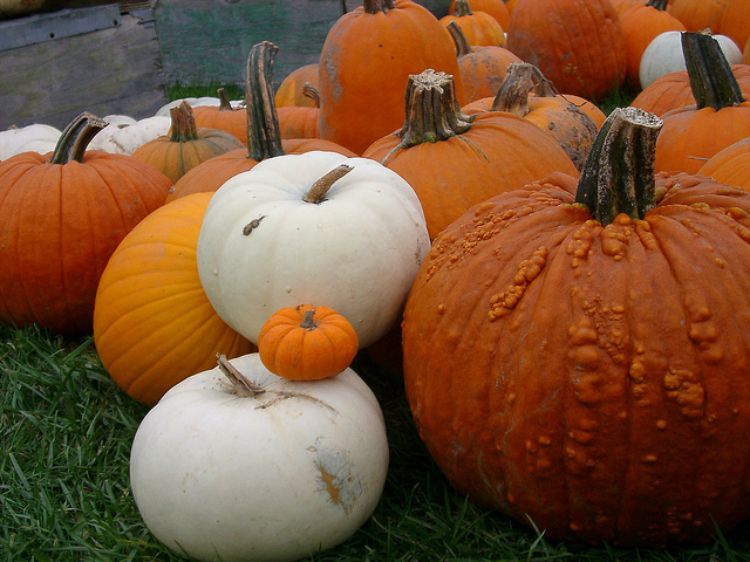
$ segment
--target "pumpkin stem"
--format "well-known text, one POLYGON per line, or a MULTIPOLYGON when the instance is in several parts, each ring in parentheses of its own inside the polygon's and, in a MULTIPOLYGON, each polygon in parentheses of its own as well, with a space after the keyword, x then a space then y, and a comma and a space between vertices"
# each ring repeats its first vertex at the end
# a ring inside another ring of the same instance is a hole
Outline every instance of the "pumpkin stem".
POLYGON ((171 129, 170 142, 185 142, 198 139, 198 134, 197 127, 191 107, 187 102, 184 101, 177 106, 170 109, 171 123, 171 129))
POLYGON ((683 32, 680 36, 692 92, 695 99, 697 108, 711 107, 718 111, 722 108, 739 104, 744 101, 740 88, 728 62, 720 47, 719 43, 711 36, 707 34, 691 32, 683 32))
POLYGON ((656 203, 654 172, 653 164, 657 137, 663 121, 654 115, 637 108, 615 108, 602 126, 582 171, 576 194, 576 202, 587 206, 595 219, 605 226, 613 222, 618 214, 624 213, 634 219, 641 219, 656 203))
POLYGON ((455 44, 458 58, 472 53, 471 47, 466 38, 464 33, 455 21, 450 22, 447 27, 447 28, 455 44))
POLYGON ((504 80, 496 96, 493 101, 492 108, 493 111, 501 111, 511 113, 520 117, 524 117, 529 113, 528 100, 529 94, 535 87, 535 76, 533 64, 515 62, 509 66, 504 80))
POLYGON ((533 90, 534 94, 539 97, 553 97, 559 95, 559 92, 554 85, 553 82, 546 78, 539 68, 531 64, 533 71, 534 88, 533 90))
POLYGON ((312 100, 317 108, 320 108, 320 95, 319 90, 308 81, 304 82, 302 91, 303 95, 308 98, 312 100))
POLYGON ((253 46, 249 53, 247 61, 247 73, 245 87, 245 92, 247 119, 247 135, 248 157, 259 161, 284 154, 274 97, 274 93, 271 83, 271 69, 279 47, 270 41, 263 41, 253 46))
POLYGON ((303 198, 305 202, 316 204, 320 204, 324 200, 325 196, 334 183, 352 171, 353 167, 345 164, 343 164, 330 171, 314 182, 303 198))
POLYGON ((305 311, 305 313, 302 322, 300 323, 300 327, 307 330, 312 330, 317 326, 314 321, 314 317, 315 311, 314 309, 309 309, 305 311))
POLYGON ((347 13, 347 7, 346 0, 341 0, 341 7, 342 15, 347 13))
POLYGON ((668 1, 669 0, 649 0, 647 1, 646 6, 654 8, 660 11, 663 11, 667 9, 668 1))
POLYGON ((474 15, 469 5, 467 0, 456 0, 454 5, 453 16, 458 17, 462 17, 470 15, 474 15))
POLYGON ((385 13, 389 10, 394 8, 394 0, 364 0, 363 5, 364 11, 369 14, 385 13))
MULTIPOLYGON (((410 75, 406 92, 406 122, 398 134, 402 141, 394 150, 428 142, 435 142, 447 139, 470 130, 473 117, 464 115, 461 111, 457 99, 453 77, 445 73, 428 69, 418 75, 410 75)), ((389 154, 382 161, 387 161, 389 154)))
POLYGON ((233 108, 224 88, 221 87, 217 89, 217 94, 220 102, 219 107, 219 111, 234 111, 235 109, 233 108))
POLYGON ((217 354, 218 366, 220 370, 229 380, 232 384, 233 390, 235 394, 241 397, 253 397, 264 392, 264 389, 249 379, 228 361, 224 354, 217 354))
POLYGON ((65 164, 74 160, 79 162, 83 162, 84 157, 87 146, 98 132, 108 126, 107 122, 99 118, 88 112, 83 112, 74 118, 66 127, 63 131, 54 149, 50 162, 54 164, 65 164))

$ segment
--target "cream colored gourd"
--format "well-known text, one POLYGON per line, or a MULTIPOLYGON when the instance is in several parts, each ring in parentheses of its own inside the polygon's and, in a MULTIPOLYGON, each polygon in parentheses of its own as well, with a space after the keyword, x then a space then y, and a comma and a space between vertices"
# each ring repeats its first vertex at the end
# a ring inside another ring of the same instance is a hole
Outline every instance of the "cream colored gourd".
POLYGON ((354 371, 347 369, 334 378, 305 383, 288 381, 267 372, 257 353, 231 360, 230 366, 250 380, 249 386, 233 383, 220 367, 190 377, 169 390, 143 420, 135 435, 130 458, 130 480, 135 501, 146 526, 160 541, 174 551, 200 561, 294 561, 347 540, 371 515, 381 496, 387 471, 389 452, 382 412, 374 395, 354 371))
POLYGON ((4 160, 22 152, 31 151, 43 154, 53 151, 61 133, 60 129, 44 124, 32 124, 27 126, 16 128, 10 128, 0 132, 0 160, 4 160))
POLYGON ((108 116, 103 119, 110 124, 97 134, 89 145, 89 149, 101 150, 112 153, 131 154, 142 145, 163 135, 167 135, 171 124, 171 118, 163 116, 157 116, 149 117, 139 120, 124 116, 108 116))
MULTIPOLYGON (((645 88, 660 77, 671 72, 687 70, 682 49, 681 36, 682 32, 676 31, 669 31, 660 34, 653 39, 644 52, 641 58, 639 73, 641 87, 645 88)), ((724 35, 712 35, 718 42, 730 65, 742 63, 742 54, 739 48, 732 39, 724 35)))
MULTIPOLYGON (((164 116, 169 117, 171 108, 179 106, 183 101, 187 103, 192 107, 209 106, 220 106, 220 99, 217 97, 206 96, 204 97, 192 97, 176 99, 169 102, 160 107, 155 114, 157 116, 164 116)), ((231 100, 230 103, 232 107, 240 107, 244 102, 244 100, 231 100)))
POLYGON ((414 277, 430 244, 421 205, 413 189, 400 176, 374 160, 362 158, 348 158, 336 153, 318 151, 296 155, 287 155, 264 160, 249 171, 230 178, 214 195, 206 213, 198 241, 198 271, 206 294, 219 316, 236 331, 255 344, 261 327, 275 310, 301 303, 313 303, 335 309, 349 320, 357 332, 360 348, 375 342, 396 323, 414 277), (302 200, 313 183, 344 164, 352 169, 334 182, 319 204, 302 200))

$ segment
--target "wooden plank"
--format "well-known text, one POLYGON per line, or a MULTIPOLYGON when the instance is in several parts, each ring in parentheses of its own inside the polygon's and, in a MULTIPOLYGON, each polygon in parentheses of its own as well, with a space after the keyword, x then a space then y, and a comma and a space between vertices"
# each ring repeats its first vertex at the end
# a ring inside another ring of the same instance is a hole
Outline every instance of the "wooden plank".
POLYGON ((0 130, 14 124, 20 126, 33 123, 46 123, 60 128, 81 111, 88 110, 98 115, 125 114, 138 118, 150 116, 162 105, 167 102, 160 62, 160 54, 154 27, 142 24, 138 17, 124 14, 118 27, 0 52, 0 66, 3 75, 0 81, 0 130))
MULTIPOLYGON (((302 65, 317 62, 327 32, 341 14, 341 0, 285 0, 271 1, 245 0, 156 0, 153 11, 161 50, 166 83, 170 85, 242 85, 245 78, 245 61, 250 48, 259 41, 270 40, 280 47, 274 66, 274 83, 278 84, 290 71, 302 65)), ((446 13, 449 0, 419 0, 436 14, 446 13)), ((349 0, 347 4, 350 11, 362 2, 349 0)))

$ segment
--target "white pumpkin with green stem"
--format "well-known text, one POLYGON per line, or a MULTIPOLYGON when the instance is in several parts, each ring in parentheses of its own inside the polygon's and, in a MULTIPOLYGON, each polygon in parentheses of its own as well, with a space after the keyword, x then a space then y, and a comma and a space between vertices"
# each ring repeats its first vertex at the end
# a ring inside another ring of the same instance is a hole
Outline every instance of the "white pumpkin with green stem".
POLYGON ((213 196, 203 222, 197 246, 198 271, 207 296, 220 317, 236 331, 255 343, 261 327, 275 310, 301 303, 313 303, 331 307, 346 317, 356 330, 361 348, 375 342, 396 324, 413 279, 429 247, 429 239, 421 206, 412 187, 397 174, 374 160, 318 151, 266 159, 249 171, 230 178, 213 196))
POLYGON ((346 541, 371 515, 381 496, 387 471, 389 452, 382 412, 373 393, 351 368, 333 378, 311 382, 294 382, 275 376, 265 369, 257 353, 227 361, 221 357, 217 368, 190 377, 169 390, 143 420, 135 436, 130 457, 130 478, 134 499, 147 528, 170 549, 200 561, 292 561, 346 541))

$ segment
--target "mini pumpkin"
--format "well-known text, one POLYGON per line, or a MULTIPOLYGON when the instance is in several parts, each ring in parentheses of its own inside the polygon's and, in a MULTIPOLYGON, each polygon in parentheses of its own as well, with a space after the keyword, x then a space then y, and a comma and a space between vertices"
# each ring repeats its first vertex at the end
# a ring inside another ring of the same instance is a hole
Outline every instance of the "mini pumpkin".
POLYGON ((455 0, 453 10, 447 15, 442 17, 439 21, 446 28, 453 23, 460 27, 468 43, 473 46, 497 46, 504 47, 506 42, 504 30, 500 23, 491 15, 482 11, 472 11, 467 0, 455 0))
POLYGON ((319 72, 318 63, 311 63, 295 69, 284 78, 275 93, 275 103, 277 107, 293 106, 310 107, 319 107, 319 100, 314 100, 304 94, 304 87, 307 82, 317 89, 319 72))
POLYGON ((243 143, 246 138, 247 131, 246 114, 243 107, 237 107, 233 106, 228 97, 224 88, 217 88, 217 94, 219 101, 219 105, 204 105, 193 107, 193 114, 195 121, 197 127, 201 128, 222 130, 230 134, 243 143))

